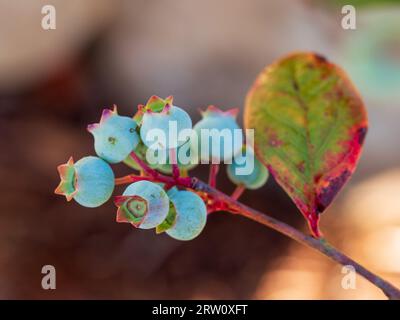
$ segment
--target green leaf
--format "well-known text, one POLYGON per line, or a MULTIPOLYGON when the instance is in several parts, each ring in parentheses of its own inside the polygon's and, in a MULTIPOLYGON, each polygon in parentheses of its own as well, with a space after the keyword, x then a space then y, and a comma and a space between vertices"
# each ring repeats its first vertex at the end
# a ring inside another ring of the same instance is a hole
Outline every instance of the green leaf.
POLYGON ((313 53, 295 53, 276 62, 261 72, 247 96, 244 119, 246 129, 255 129, 254 146, 257 156, 292 199, 307 220, 314 236, 321 237, 318 226, 319 216, 331 202, 355 170, 360 154, 368 123, 366 112, 361 98, 344 71, 321 56, 313 53))

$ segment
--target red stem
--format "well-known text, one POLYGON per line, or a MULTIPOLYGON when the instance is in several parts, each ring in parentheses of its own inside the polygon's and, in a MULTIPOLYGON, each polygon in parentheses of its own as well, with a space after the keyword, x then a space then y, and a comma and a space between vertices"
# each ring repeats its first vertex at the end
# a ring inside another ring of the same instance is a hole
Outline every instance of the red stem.
POLYGON ((191 178, 189 177, 172 177, 160 174, 157 170, 151 168, 141 159, 133 152, 130 155, 137 164, 141 167, 143 172, 148 176, 152 178, 156 181, 164 183, 168 186, 167 187, 174 185, 180 185, 184 187, 189 188, 191 184, 191 178))
POLYGON ((393 299, 400 300, 400 290, 393 285, 367 269, 344 254, 332 246, 323 238, 317 239, 307 235, 287 224, 249 207, 233 199, 227 195, 211 187, 205 183, 193 177, 192 189, 206 193, 210 196, 218 199, 226 204, 229 209, 227 211, 241 215, 266 226, 275 230, 282 234, 283 234, 304 245, 316 250, 344 266, 351 265, 355 268, 356 272, 372 283, 377 287, 381 289, 388 298, 393 299))
POLYGON ((217 175, 219 171, 219 164, 213 164, 213 162, 210 166, 209 177, 209 185, 212 187, 216 187, 216 183, 217 175))
POLYGON ((179 178, 180 176, 180 172, 178 164, 177 165, 177 160, 176 149, 171 149, 170 152, 170 160, 172 164, 172 174, 174 178, 179 178))
POLYGON ((119 178, 116 178, 115 181, 115 185, 121 185, 135 182, 143 180, 154 181, 156 181, 155 180, 149 177, 133 175, 134 174, 119 178))
POLYGON ((243 185, 238 185, 235 189, 231 196, 232 199, 234 200, 238 200, 239 198, 243 193, 246 189, 247 188, 243 185))
MULTIPOLYGON (((289 225, 241 203, 211 186, 203 182, 196 178, 175 178, 163 175, 150 168, 140 159, 133 153, 131 154, 134 159, 152 179, 159 182, 172 183, 198 192, 207 195, 207 198, 214 200, 214 204, 218 204, 218 208, 232 213, 241 215, 266 226, 306 246, 316 250, 335 261, 344 266, 349 265, 353 266, 357 273, 382 290, 385 295, 390 299, 400 300, 400 290, 385 280, 373 273, 338 250, 331 245, 323 238, 317 239, 305 234, 289 225)), ((121 178, 115 180, 119 183, 126 181, 130 182, 132 180, 147 178, 132 175, 121 178)))

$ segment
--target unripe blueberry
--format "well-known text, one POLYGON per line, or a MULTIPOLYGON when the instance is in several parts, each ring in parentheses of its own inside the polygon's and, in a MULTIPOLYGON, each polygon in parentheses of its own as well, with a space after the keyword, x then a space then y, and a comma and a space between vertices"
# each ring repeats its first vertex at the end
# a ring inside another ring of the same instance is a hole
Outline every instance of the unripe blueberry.
POLYGON ((135 149, 139 142, 139 136, 136 131, 137 123, 131 118, 118 115, 116 106, 114 106, 114 110, 104 109, 100 122, 95 124, 88 125, 88 130, 94 137, 94 145, 97 155, 102 158, 111 163, 117 163, 122 161, 135 149))
POLYGON ((169 208, 169 199, 166 193, 160 185, 144 180, 133 183, 127 187, 122 196, 116 197, 115 202, 118 208, 117 215, 117 222, 128 222, 138 228, 145 229, 149 229, 154 228, 163 222, 167 216, 169 208))
POLYGON ((56 194, 65 195, 68 201, 73 199, 84 207, 97 207, 103 204, 111 197, 114 187, 114 175, 110 166, 103 160, 97 157, 91 156, 80 159, 75 165, 72 158, 72 156, 67 163, 59 166, 58 169, 60 175, 61 181, 55 192, 56 194))
POLYGON ((227 172, 228 176, 232 182, 238 185, 244 185, 248 189, 257 189, 263 186, 267 181, 269 175, 268 171, 265 167, 255 156, 253 150, 249 147, 244 148, 244 154, 240 154, 235 156, 233 160, 232 164, 227 165, 227 172))
MULTIPOLYGON (((151 168, 156 169, 158 165, 158 164, 149 163, 147 160, 146 155, 148 148, 144 145, 142 141, 140 140, 139 144, 137 146, 134 150, 135 154, 142 160, 151 168)), ((138 164, 136 162, 129 154, 128 157, 122 162, 128 166, 134 169, 139 171, 142 170, 141 166, 138 164)))
POLYGON ((140 135, 143 142, 148 148, 165 150, 167 149, 176 148, 185 143, 189 138, 190 133, 189 130, 192 129, 192 122, 190 117, 182 108, 172 105, 172 96, 164 100, 159 98, 160 97, 152 96, 144 107, 141 122, 140 135), (179 135, 184 130, 188 130, 189 134, 181 139, 179 139, 179 135))
POLYGON ((197 237, 205 227, 207 219, 207 210, 203 200, 196 193, 189 191, 180 191, 174 188, 167 192, 176 214, 175 219, 171 226, 165 232, 171 237, 175 239, 184 241, 191 240, 197 237))
POLYGON ((209 106, 206 111, 202 113, 203 118, 194 127, 194 134, 192 137, 192 146, 195 151, 198 152, 200 160, 203 162, 211 162, 218 163, 222 161, 230 161, 236 154, 240 152, 243 142, 243 134, 239 126, 236 121, 237 109, 232 109, 225 112, 213 106, 209 106), (223 137, 229 137, 226 139, 223 137))

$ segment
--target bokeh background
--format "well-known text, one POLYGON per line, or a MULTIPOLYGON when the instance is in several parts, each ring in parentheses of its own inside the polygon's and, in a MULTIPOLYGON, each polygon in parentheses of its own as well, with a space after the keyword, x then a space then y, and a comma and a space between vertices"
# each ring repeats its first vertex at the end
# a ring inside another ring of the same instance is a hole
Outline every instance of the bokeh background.
MULTIPOLYGON (((176 104, 189 110, 195 120, 199 119, 198 110, 212 103, 222 108, 243 107, 245 94, 262 68, 282 55, 299 50, 317 51, 345 68, 360 90, 369 113, 370 127, 363 155, 355 175, 322 218, 322 228, 327 238, 346 253, 400 287, 400 1, 345 1, 356 6, 357 30, 344 30, 341 26, 343 1, 185 0, 147 1, 81 0, 0 0, 0 298, 45 299, 118 299, 182 298, 239 299, 384 299, 384 294, 358 276, 355 291, 341 288, 342 268, 324 257, 254 222, 224 212, 212 214, 202 235, 193 241, 185 243, 115 222, 115 207, 111 202, 98 209, 85 209, 52 193, 58 182, 57 166, 73 155, 75 159, 94 153, 92 137, 85 130, 86 124, 98 121, 102 108, 116 103, 122 114, 132 115, 137 105, 146 101, 153 93, 161 96, 174 95, 176 104), (41 267, 47 264, 55 265, 57 274, 57 290, 41 289, 41 267), (41 9, 46 3, 56 7, 56 30, 43 30, 41 9)), ((305 222, 285 193, 271 179, 263 189, 243 194, 243 201, 305 231, 305 222)), ((228 193, 233 189, 223 170, 218 185, 228 193)), ((193 172, 205 179, 208 169, 200 167, 193 172)), ((114 167, 120 175, 129 172, 120 165, 114 167)))

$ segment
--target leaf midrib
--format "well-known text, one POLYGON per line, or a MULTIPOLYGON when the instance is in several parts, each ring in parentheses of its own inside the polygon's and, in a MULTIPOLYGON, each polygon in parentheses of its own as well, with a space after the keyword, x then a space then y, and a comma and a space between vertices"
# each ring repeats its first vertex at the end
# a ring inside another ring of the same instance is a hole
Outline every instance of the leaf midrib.
MULTIPOLYGON (((303 99, 301 95, 300 88, 300 84, 296 77, 296 70, 294 65, 292 71, 292 85, 295 95, 294 95, 298 103, 304 112, 305 114, 305 124, 306 134, 305 136, 307 148, 307 159, 306 164, 308 168, 308 175, 305 180, 309 182, 307 184, 309 189, 313 186, 314 166, 314 155, 310 137, 309 120, 308 116, 309 108, 307 104, 303 99)), ((308 194, 310 202, 308 203, 313 203, 315 196, 314 190, 310 190, 309 190, 308 194)))

